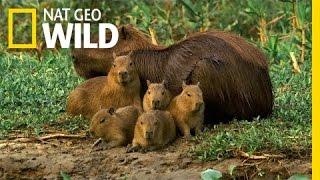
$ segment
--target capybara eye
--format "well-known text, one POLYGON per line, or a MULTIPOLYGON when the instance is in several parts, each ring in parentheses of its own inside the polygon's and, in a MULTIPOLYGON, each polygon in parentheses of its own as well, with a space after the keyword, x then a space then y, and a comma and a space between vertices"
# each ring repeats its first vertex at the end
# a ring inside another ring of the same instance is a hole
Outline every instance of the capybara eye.
POLYGON ((162 94, 163 95, 166 93, 163 91, 162 94))
POLYGON ((106 122, 104 121, 107 119, 103 118, 100 120, 100 123, 106 122))
POLYGON ((116 67, 115 63, 114 65, 113 63, 113 67, 116 67))
POLYGON ((187 93, 187 96, 191 97, 191 94, 189 93, 187 93))
POLYGON ((140 124, 142 125, 143 123, 141 120, 140 124))
POLYGON ((131 61, 129 65, 132 66, 133 64, 131 61))
POLYGON ((150 90, 149 92, 148 90, 148 94, 151 94, 150 90))

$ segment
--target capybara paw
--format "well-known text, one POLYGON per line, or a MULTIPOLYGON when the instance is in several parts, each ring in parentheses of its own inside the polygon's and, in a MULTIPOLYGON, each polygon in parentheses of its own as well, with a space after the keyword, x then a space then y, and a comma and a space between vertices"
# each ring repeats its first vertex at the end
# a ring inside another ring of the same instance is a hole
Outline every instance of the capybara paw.
POLYGON ((136 152, 140 149, 139 146, 134 146, 131 144, 129 144, 126 149, 126 152, 129 153, 136 152))

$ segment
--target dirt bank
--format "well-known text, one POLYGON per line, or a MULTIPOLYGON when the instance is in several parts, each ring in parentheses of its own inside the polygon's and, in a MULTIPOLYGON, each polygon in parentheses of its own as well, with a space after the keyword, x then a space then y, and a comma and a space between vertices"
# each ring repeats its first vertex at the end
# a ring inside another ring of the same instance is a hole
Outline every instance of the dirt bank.
POLYGON ((230 178, 229 169, 230 165, 237 166, 233 172, 238 177, 250 179, 261 176, 265 179, 278 177, 286 178, 293 174, 298 173, 311 174, 311 157, 303 159, 278 159, 250 160, 243 158, 235 158, 209 162, 202 162, 194 158, 188 157, 188 149, 195 144, 191 142, 188 143, 181 139, 175 141, 172 145, 165 149, 153 152, 143 153, 126 153, 126 148, 116 148, 108 150, 98 151, 92 151, 91 147, 95 139, 89 138, 83 139, 52 139, 41 142, 33 142, 25 143, 9 141, 2 141, 0 144, 0 179, 20 179, 24 178, 31 179, 53 179, 62 178, 61 171, 75 179, 86 179, 90 178, 99 179, 117 179, 121 178, 136 179, 200 179, 200 172, 208 168, 212 168, 223 172, 226 179, 230 178))

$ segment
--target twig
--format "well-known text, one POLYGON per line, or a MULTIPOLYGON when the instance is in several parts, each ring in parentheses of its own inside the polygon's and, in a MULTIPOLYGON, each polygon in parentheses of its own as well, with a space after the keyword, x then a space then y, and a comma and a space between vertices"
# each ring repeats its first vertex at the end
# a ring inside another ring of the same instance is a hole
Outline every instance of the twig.
POLYGON ((38 138, 41 140, 45 140, 55 138, 84 138, 87 136, 85 135, 76 135, 60 134, 51 134, 53 135, 49 135, 38 138))
POLYGON ((295 52, 290 52, 290 56, 293 63, 293 68, 294 72, 299 73, 301 72, 300 68, 297 61, 295 56, 294 53, 295 52))
POLYGON ((102 139, 100 138, 97 140, 96 140, 92 146, 92 148, 93 148, 98 145, 98 144, 102 142, 102 139))
POLYGON ((238 151, 239 155, 242 157, 243 157, 253 160, 259 160, 271 158, 283 158, 286 156, 282 155, 273 155, 269 154, 255 155, 250 155, 247 153, 242 151, 238 151))
POLYGON ((22 138, 18 138, 13 140, 8 140, 12 142, 16 142, 25 143, 38 141, 43 142, 46 140, 56 138, 84 138, 87 136, 85 135, 76 135, 60 134, 53 134, 49 135, 41 137, 22 138))
POLYGON ((285 14, 282 15, 277 17, 270 21, 266 24, 267 26, 271 24, 274 24, 280 20, 284 17, 285 17, 285 14))
POLYGON ((158 45, 157 41, 156 34, 155 30, 149 27, 149 32, 151 37, 152 43, 152 44, 157 45, 158 45))

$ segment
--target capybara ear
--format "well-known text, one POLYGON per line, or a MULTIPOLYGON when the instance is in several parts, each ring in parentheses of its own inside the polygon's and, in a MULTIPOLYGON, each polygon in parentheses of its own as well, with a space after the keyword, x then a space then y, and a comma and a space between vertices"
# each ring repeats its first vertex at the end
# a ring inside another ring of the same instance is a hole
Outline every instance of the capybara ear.
POLYGON ((165 85, 165 81, 164 79, 161 83, 161 84, 165 85))
POLYGON ((196 85, 199 86, 200 86, 200 82, 198 81, 196 85))
POLYGON ((186 85, 187 86, 185 81, 183 81, 182 84, 182 89, 185 89, 186 85))
POLYGON ((162 86, 163 84, 165 88, 169 88, 166 86, 168 85, 166 80, 164 80, 161 82, 162 86))
POLYGON ((113 115, 115 112, 115 110, 112 106, 111 109, 110 107, 108 111, 110 115, 113 115))
POLYGON ((114 51, 113 53, 113 58, 116 59, 117 57, 116 53, 114 51))
POLYGON ((128 35, 127 30, 125 26, 122 26, 120 29, 119 33, 119 37, 122 39, 126 40, 128 35))
POLYGON ((147 80, 147 86, 149 87, 151 83, 150 80, 147 80))

